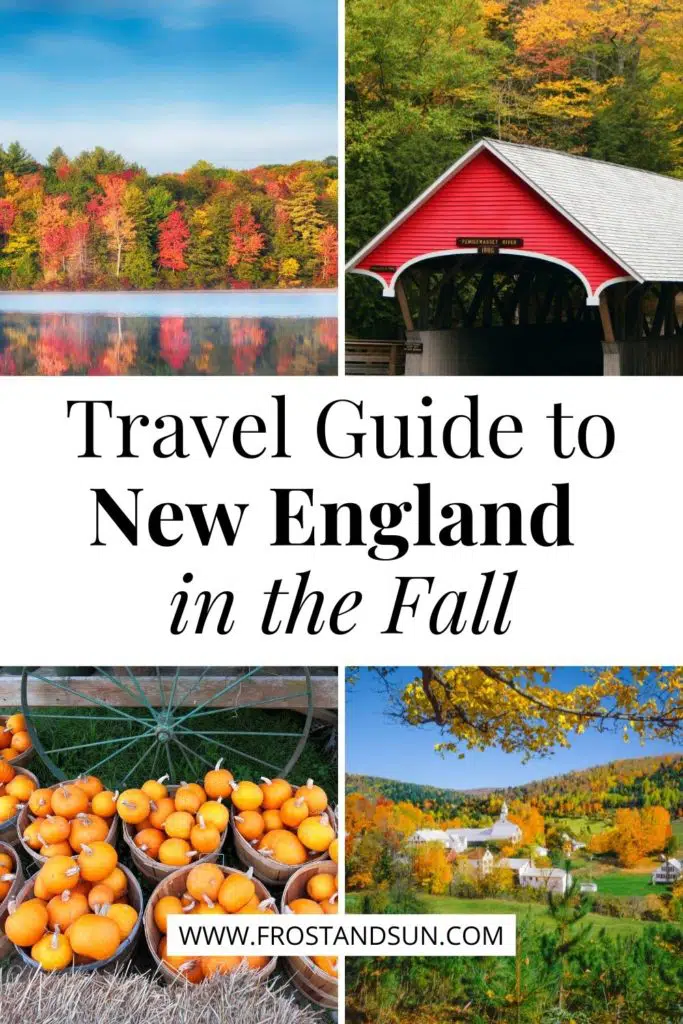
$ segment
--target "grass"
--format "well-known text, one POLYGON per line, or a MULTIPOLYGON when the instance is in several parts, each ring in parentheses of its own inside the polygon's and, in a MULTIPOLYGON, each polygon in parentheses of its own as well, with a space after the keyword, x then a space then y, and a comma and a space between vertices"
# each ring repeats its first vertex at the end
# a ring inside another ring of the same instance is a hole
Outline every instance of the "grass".
POLYGON ((614 872, 595 878, 600 894, 621 897, 643 897, 653 893, 657 894, 666 888, 651 885, 651 873, 634 873, 614 872))
MULTIPOLYGON (((131 773, 125 785, 137 785, 146 779, 169 771, 169 766, 157 744, 157 754, 148 739, 140 739, 128 749, 120 749, 132 738, 139 734, 140 728, 126 719, 107 723, 96 720, 105 713, 96 708, 41 708, 35 721, 43 747, 48 751, 59 751, 51 756, 69 778, 93 768, 97 762, 113 753, 110 761, 93 770, 111 788, 120 788, 127 774, 131 773), (93 747, 85 746, 102 740, 120 741, 93 747), (50 711, 59 714, 60 718, 50 718, 50 711)), ((284 766, 294 750, 298 738, 272 735, 277 732, 302 733, 305 718, 296 711, 251 709, 240 711, 226 710, 197 722, 201 732, 246 731, 256 735, 222 737, 183 735, 185 750, 173 745, 173 779, 201 780, 208 767, 201 759, 214 763, 221 757, 236 777, 255 779, 284 766), (236 746, 239 754, 227 747, 236 746)), ((330 728, 314 721, 309 739, 291 774, 296 783, 312 777, 333 796, 337 791, 336 737, 330 728)), ((36 755, 30 767, 43 783, 51 781, 51 772, 36 755)), ((128 709, 137 715, 142 709, 128 709)))
MULTIPOLYGON (((447 896, 423 895, 427 913, 486 914, 498 914, 513 913, 517 915, 518 922, 526 918, 536 923, 550 925, 550 917, 546 906, 541 903, 523 903, 510 899, 464 899, 447 896)), ((646 924, 642 921, 630 918, 614 918, 589 912, 583 923, 591 923, 596 931, 603 928, 608 935, 638 935, 646 924)), ((346 908, 348 913, 359 913, 361 894, 354 893, 346 895, 346 908)))

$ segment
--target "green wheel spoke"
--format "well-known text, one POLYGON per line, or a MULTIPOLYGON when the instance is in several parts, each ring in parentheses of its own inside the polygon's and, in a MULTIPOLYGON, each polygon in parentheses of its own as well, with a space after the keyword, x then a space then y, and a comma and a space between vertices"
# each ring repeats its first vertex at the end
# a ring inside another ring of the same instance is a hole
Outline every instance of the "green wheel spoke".
POLYGON ((157 714, 152 706, 137 677, 132 672, 130 668, 126 666, 126 671, 131 681, 135 687, 145 707, 150 711, 152 715, 156 718, 157 714))
POLYGON ((171 779, 175 779, 175 772, 170 750, 170 745, 168 742, 162 745, 165 747, 167 762, 169 773, 171 779))
POLYGON ((154 756, 151 767, 151 776, 155 778, 155 773, 160 751, 161 744, 157 742, 155 745, 155 749, 154 756))
POLYGON ((124 682, 120 678, 114 677, 111 673, 100 667, 96 667, 95 670, 99 675, 113 683, 116 687, 126 693, 134 701, 138 699, 136 693, 128 688, 124 682))
MULTIPOLYGON (((91 721, 92 722, 116 722, 121 724, 121 718, 114 716, 102 716, 82 714, 56 714, 49 712, 43 714, 32 711, 30 713, 32 719, 43 719, 47 720, 62 719, 74 720, 74 719, 91 721)), ((152 720, 148 720, 145 724, 152 724, 152 720)))
POLYGON ((156 674, 159 688, 160 696, 160 706, 164 707, 165 701, 165 697, 160 667, 158 665, 156 669, 156 674))
POLYGON ((267 698, 253 703, 243 704, 238 707, 221 707, 202 712, 192 717, 203 717, 218 714, 231 712, 236 713, 248 709, 255 708, 259 708, 265 705, 284 700, 291 700, 300 697, 308 697, 308 691, 305 690, 295 694, 282 694, 272 698, 267 698))
MULTIPOLYGON (((193 751, 174 735, 173 740, 184 752, 189 753, 191 757, 195 757, 211 769, 214 767, 214 763, 210 761, 202 755, 197 752, 193 751)), ((201 735, 188 730, 182 730, 185 735, 201 735)), ((189 765, 193 765, 191 761, 189 765)))
POLYGON ((206 706, 213 703, 221 697, 231 691, 260 670, 260 668, 254 668, 244 675, 233 681, 215 694, 177 720, 176 725, 179 725, 187 719, 195 716, 206 706))
MULTIPOLYGON (((47 754, 63 753, 64 752, 89 748, 97 746, 108 745, 121 742, 121 737, 112 738, 85 743, 80 743, 70 746, 50 749, 46 750, 47 754)), ((137 740, 142 738, 146 735, 151 735, 151 731, 135 738, 137 740)))
POLYGON ((125 751, 145 737, 146 736, 139 736, 132 739, 118 750, 108 756, 89 768, 89 772, 92 773, 98 768, 105 764, 112 759, 125 751))
POLYGON ((211 667, 205 667, 189 688, 182 695, 182 702, 185 704, 189 695, 195 691, 201 684, 211 670, 211 667))
POLYGON ((152 745, 148 744, 145 748, 140 758, 135 763, 132 768, 128 771, 121 781, 121 785, 125 784, 129 778, 130 778, 149 755, 152 749, 152 745))
POLYGON ((167 711, 170 713, 173 707, 173 703, 181 669, 178 666, 174 675, 169 698, 167 707, 167 711))
POLYGON ((149 725, 148 720, 144 720, 96 698, 82 693, 67 685, 37 673, 31 673, 31 678, 36 679, 49 685, 79 697, 87 702, 103 708, 107 711, 111 711, 121 717, 145 726, 149 725))
POLYGON ((247 753, 229 745, 211 739, 209 735, 195 730, 190 730, 182 729, 183 733, 197 736, 218 747, 222 750, 230 751, 238 755, 248 759, 256 763, 261 764, 279 771, 281 767, 266 760, 247 753))
POLYGON ((183 732, 190 732, 200 736, 271 736, 296 738, 300 737, 301 732, 282 732, 266 730, 255 731, 237 730, 210 730, 200 733, 193 729, 191 730, 183 728, 183 732))

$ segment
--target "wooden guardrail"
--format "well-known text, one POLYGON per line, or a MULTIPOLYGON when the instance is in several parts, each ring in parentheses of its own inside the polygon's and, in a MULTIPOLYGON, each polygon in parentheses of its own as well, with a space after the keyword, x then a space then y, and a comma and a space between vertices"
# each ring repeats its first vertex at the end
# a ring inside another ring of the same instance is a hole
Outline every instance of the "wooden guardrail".
POLYGON ((345 343, 345 370, 347 375, 403 375, 405 371, 405 342, 399 341, 347 339, 345 343))

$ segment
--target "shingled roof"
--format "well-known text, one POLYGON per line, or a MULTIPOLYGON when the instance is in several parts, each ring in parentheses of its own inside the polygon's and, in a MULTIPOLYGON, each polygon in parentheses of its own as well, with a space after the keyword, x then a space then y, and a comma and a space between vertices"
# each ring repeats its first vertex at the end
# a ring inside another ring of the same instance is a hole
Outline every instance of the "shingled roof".
POLYGON ((624 166, 536 147, 485 138, 479 141, 361 250, 347 265, 352 270, 361 259, 484 148, 492 153, 617 262, 636 280, 680 282, 683 278, 683 180, 624 166))

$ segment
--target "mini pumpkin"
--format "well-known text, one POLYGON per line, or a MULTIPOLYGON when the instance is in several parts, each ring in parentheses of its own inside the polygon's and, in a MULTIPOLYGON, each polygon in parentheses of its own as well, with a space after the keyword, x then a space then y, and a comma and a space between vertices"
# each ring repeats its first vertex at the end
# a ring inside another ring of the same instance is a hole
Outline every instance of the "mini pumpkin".
POLYGON ((118 862, 118 855, 116 849, 106 841, 96 841, 91 844, 82 843, 77 862, 81 870, 81 877, 90 882, 101 882, 114 870, 118 862))
POLYGON ((285 801, 293 795, 293 789, 289 782, 281 778, 269 779, 263 776, 260 787, 263 793, 263 809, 268 810, 279 809, 285 801))
POLYGON ((121 934, 118 926, 114 920, 104 915, 96 914, 85 914, 77 919, 70 927, 68 937, 74 952, 80 955, 87 956, 97 961, 106 960, 113 956, 121 942, 121 934))
POLYGON ((279 810, 273 809, 263 811, 263 822, 265 827, 265 831, 270 831, 282 829, 285 827, 280 814, 279 810))
POLYGON ((36 817, 46 817, 52 813, 52 791, 47 788, 38 788, 33 790, 28 799, 28 804, 30 812, 36 817))
POLYGON ((132 932, 138 920, 138 913, 132 906, 122 903, 114 903, 107 908, 106 912, 106 916, 114 920, 119 928, 122 940, 125 940, 132 932))
POLYGON ((71 847, 75 852, 79 852, 84 844, 90 845, 95 842, 106 840, 109 832, 109 825, 105 819, 95 814, 80 814, 72 821, 69 839, 71 847))
POLYGON ((231 782, 232 793, 231 798, 234 805, 239 811, 250 810, 256 810, 261 807, 264 798, 263 793, 259 786, 250 781, 244 781, 237 783, 231 782))
POLYGON ((220 833, 224 832, 228 825, 229 819, 229 809, 219 800, 207 800, 200 806, 197 812, 197 817, 201 816, 204 820, 206 824, 215 827, 220 833))
POLYGON ((274 830, 265 834, 257 845, 257 850, 264 856, 268 856, 283 864, 291 865, 304 864, 307 859, 307 853, 305 847, 296 835, 286 830, 274 830))
POLYGON ((157 859, 160 846, 165 841, 166 837, 163 831, 150 827, 141 830, 135 835, 134 840, 136 846, 149 857, 153 859, 157 859))
POLYGON ((165 934, 167 930, 167 926, 168 916, 172 914, 180 914, 184 911, 179 897, 169 895, 159 898, 154 905, 153 916, 156 925, 160 932, 165 934))
POLYGON ((109 886, 102 882, 98 882, 92 886, 88 894, 87 901, 89 906, 93 912, 96 912, 105 906, 109 906, 115 901, 114 892, 109 886))
POLYGON ((74 780, 74 784, 85 791, 90 801, 99 793, 104 791, 104 786, 100 779, 91 775, 84 774, 74 780))
POLYGON ((38 962, 41 968, 46 971, 61 970, 71 965, 73 958, 73 952, 68 938, 62 934, 58 924, 53 933, 46 933, 32 946, 31 957, 38 962))
POLYGON ((257 811, 245 810, 234 816, 234 821, 236 829, 246 840, 250 841, 260 839, 266 830, 264 817, 257 811))
POLYGON ((149 815, 149 823, 151 827, 162 829, 168 817, 175 812, 175 804, 172 798, 165 797, 160 800, 152 803, 149 815))
POLYGON ((220 759, 216 764, 215 768, 206 773, 204 780, 204 788, 207 795, 210 799, 226 798, 231 795, 232 790, 231 785, 234 779, 233 774, 227 769, 221 767, 223 759, 220 759))
POLYGON ((297 828, 297 835, 301 842, 306 848, 319 853, 326 851, 335 837, 334 831, 326 814, 308 818, 297 828))
POLYGON ((176 811, 181 812, 186 812, 192 815, 196 814, 199 808, 204 801, 204 793, 203 788, 199 794, 193 784, 181 783, 175 793, 174 800, 176 811))
POLYGON ((15 777, 6 784, 5 789, 6 794, 16 797, 19 802, 24 803, 28 802, 32 794, 37 788, 36 783, 26 775, 15 775, 15 777))
POLYGON ((89 912, 88 898, 82 893, 66 889, 61 894, 53 896, 49 901, 47 905, 49 928, 59 927, 64 932, 79 917, 89 912))
POLYGON ((289 828, 297 828, 309 815, 309 809, 304 797, 293 797, 284 802, 280 810, 281 819, 284 825, 289 828))
POLYGON ((192 858, 197 855, 197 851, 191 849, 190 844, 185 840, 181 838, 169 838, 164 841, 159 848, 158 857, 160 862, 168 865, 179 866, 185 866, 190 863, 192 858))
POLYGON ((195 865, 187 875, 186 884, 187 891, 193 899, 199 901, 206 895, 213 901, 216 901, 225 878, 223 871, 216 864, 207 863, 195 865))
POLYGON ((153 802, 157 802, 168 795, 168 789, 165 784, 169 777, 167 774, 156 780, 148 780, 142 785, 141 789, 148 797, 153 802))
POLYGON ((119 900, 123 898, 127 892, 128 884, 127 878, 121 868, 117 865, 111 873, 101 880, 103 884, 108 885, 114 892, 115 900, 119 900))
POLYGON ((79 814, 88 811, 89 799, 85 791, 73 783, 64 783, 53 790, 51 801, 52 813, 68 819, 73 819, 79 814))
POLYGON ((49 845, 65 841, 69 838, 71 830, 71 822, 62 816, 56 815, 48 815, 39 823, 39 835, 45 845, 49 845))
POLYGON ((148 796, 141 789, 128 789, 120 794, 116 803, 117 812, 123 821, 132 824, 140 823, 150 815, 151 808, 148 796))
POLYGON ((313 779, 309 778, 304 786, 299 787, 296 792, 296 797, 303 797, 312 815, 324 812, 328 805, 328 797, 324 790, 320 787, 314 784, 313 779))
POLYGON ((202 855, 211 854, 220 848, 221 844, 221 835, 217 828, 212 825, 207 825, 202 815, 197 815, 197 823, 191 829, 189 840, 192 847, 202 855))
POLYGON ((78 883, 81 872, 80 866, 70 856, 62 855, 57 855, 49 858, 41 868, 36 877, 43 883, 44 889, 50 896, 60 894, 66 889, 73 889, 78 883))
POLYGON ((166 834, 169 838, 189 839, 190 834, 195 823, 194 815, 189 812, 176 810, 167 817, 163 827, 166 834))
POLYGON ((239 872, 228 875, 223 882, 218 894, 218 901, 227 913, 237 913, 256 893, 256 889, 251 877, 252 868, 245 874, 239 872))
POLYGON ((298 898, 291 901, 288 906, 291 911, 296 914, 312 914, 316 915, 323 914, 324 912, 318 903, 311 899, 303 898, 298 898))
POLYGON ((314 956, 312 958, 313 962, 320 970, 334 978, 338 978, 337 962, 337 958, 329 956, 314 956))
POLYGON ((112 818, 116 812, 116 805, 119 795, 118 791, 103 790, 94 795, 91 801, 91 807, 92 813, 103 818, 112 818))
POLYGON ((23 947, 32 946, 42 937, 46 930, 48 922, 48 912, 43 902, 36 899, 32 899, 24 902, 10 912, 5 922, 4 928, 6 936, 15 944, 23 947))
POLYGON ((311 877, 307 882, 306 890, 310 898, 320 903, 332 897, 337 891, 337 882, 333 875, 325 873, 320 873, 311 877))

